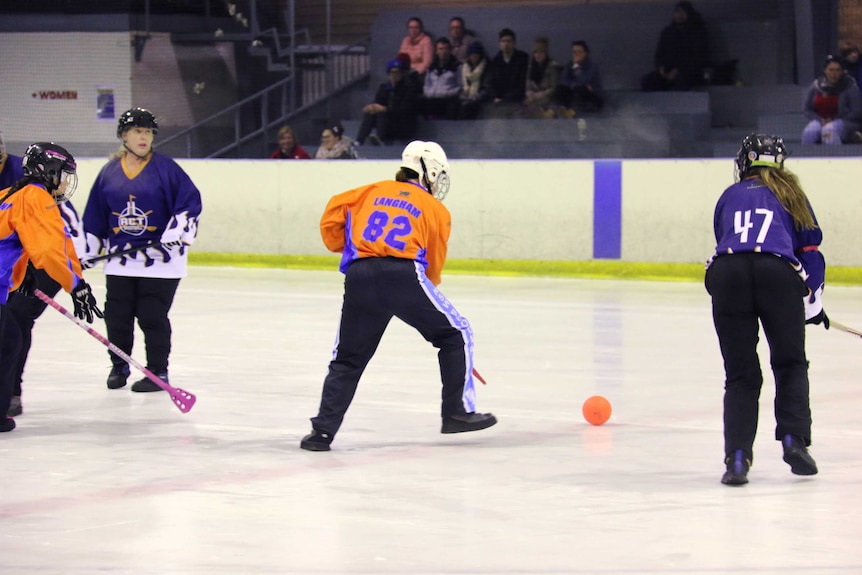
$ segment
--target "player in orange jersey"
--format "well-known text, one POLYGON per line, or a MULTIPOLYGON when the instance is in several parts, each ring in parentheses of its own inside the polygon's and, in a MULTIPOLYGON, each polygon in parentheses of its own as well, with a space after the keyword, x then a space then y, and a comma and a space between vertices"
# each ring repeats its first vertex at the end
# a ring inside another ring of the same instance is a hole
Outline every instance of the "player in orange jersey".
POLYGON ((102 317, 90 288, 83 278, 80 264, 70 234, 56 204, 64 202, 74 193, 77 184, 76 165, 73 157, 62 147, 53 143, 35 143, 28 148, 23 159, 23 177, 12 186, 0 192, 0 433, 15 429, 15 421, 6 417, 13 391, 13 371, 21 346, 21 328, 6 308, 8 293, 22 284, 29 261, 37 269, 42 269, 72 295, 75 316, 92 323, 94 315, 102 317))
POLYGON ((354 189, 331 198, 322 217, 320 227, 324 243, 330 251, 343 253, 340 268, 346 277, 341 320, 332 360, 324 384, 318 416, 311 418, 312 432, 301 440, 301 448, 312 451, 328 451, 356 391, 360 377, 375 351, 390 320, 397 317, 414 328, 438 350, 442 384, 442 434, 481 430, 497 423, 493 414, 476 413, 473 374, 473 334, 469 323, 436 287, 445 261, 452 217, 441 201, 449 191, 449 164, 443 148, 435 142, 413 141, 403 150, 401 167, 395 178, 354 189))

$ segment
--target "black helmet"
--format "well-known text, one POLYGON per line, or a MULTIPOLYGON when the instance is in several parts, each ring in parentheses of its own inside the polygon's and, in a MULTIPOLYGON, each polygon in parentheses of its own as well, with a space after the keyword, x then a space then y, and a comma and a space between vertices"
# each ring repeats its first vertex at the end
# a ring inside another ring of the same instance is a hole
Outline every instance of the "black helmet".
POLYGON ((785 159, 789 155, 781 137, 772 135, 760 134, 750 134, 743 139, 735 161, 736 165, 736 181, 742 180, 751 168, 760 166, 774 168, 781 168, 785 159))
POLYGON ((68 200, 74 192, 77 186, 76 163, 72 155, 64 148, 54 143, 41 142, 32 144, 28 147, 23 158, 23 174, 34 181, 42 183, 53 196, 58 203, 68 200), (67 183, 62 191, 58 191, 63 183, 67 183))
POLYGON ((117 132, 117 137, 122 138, 123 133, 132 127, 150 128, 155 136, 158 132, 158 124, 154 115, 149 111, 143 108, 137 107, 124 112, 119 118, 117 132))

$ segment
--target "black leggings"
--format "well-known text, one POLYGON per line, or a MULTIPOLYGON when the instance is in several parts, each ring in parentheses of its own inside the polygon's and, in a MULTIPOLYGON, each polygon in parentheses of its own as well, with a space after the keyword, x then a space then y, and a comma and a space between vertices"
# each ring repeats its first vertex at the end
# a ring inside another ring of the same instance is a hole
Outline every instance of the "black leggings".
MULTIPOLYGON (((131 356, 134 340, 134 321, 136 317, 144 335, 147 361, 147 368, 158 375, 167 372, 170 351, 172 330, 168 316, 180 279, 145 278, 108 275, 106 279, 107 294, 104 313, 109 341, 131 356)), ((109 351, 112 363, 116 365, 125 365, 125 361, 109 351)))
MULTIPOLYGON (((23 373, 32 343, 32 333, 35 321, 46 309, 48 305, 34 295, 24 295, 16 291, 9 294, 7 305, 7 310, 20 328, 21 346, 16 358, 11 375, 13 384, 13 396, 22 396, 22 383, 23 373)), ((61 289, 60 284, 55 281, 43 270, 31 267, 26 272, 35 276, 35 286, 50 297, 54 297, 61 289)))
POLYGON ((21 332, 14 318, 9 312, 6 304, 1 304, 0 309, 0 420, 5 420, 13 393, 13 381, 12 376, 15 364, 14 359, 19 354, 21 339, 21 332))
POLYGON ((373 355, 392 317, 397 317, 414 328, 438 350, 438 359, 442 382, 441 415, 445 417, 474 411, 474 393, 472 371, 473 335, 469 323, 428 280, 413 260, 371 257, 360 259, 351 264, 346 273, 344 299, 336 349, 325 379, 319 413, 311 420, 314 428, 335 435, 354 396, 362 373, 373 355))
POLYGON ((760 322, 769 346, 776 391, 774 403, 776 424, 775 437, 780 440, 786 434, 798 435, 808 445, 811 435, 811 414, 809 404, 808 364, 805 353, 805 316, 803 299, 808 289, 787 261, 771 254, 758 252, 718 256, 706 272, 706 287, 712 297, 714 322, 724 360, 726 374, 724 404, 725 453, 729 454, 741 448, 751 460, 758 419, 758 402, 763 379, 756 349, 760 322))

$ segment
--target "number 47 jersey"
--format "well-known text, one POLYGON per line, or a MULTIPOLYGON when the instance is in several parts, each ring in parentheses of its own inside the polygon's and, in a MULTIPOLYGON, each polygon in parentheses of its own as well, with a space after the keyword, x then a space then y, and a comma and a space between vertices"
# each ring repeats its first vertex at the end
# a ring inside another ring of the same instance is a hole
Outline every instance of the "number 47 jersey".
POLYGON ((423 265, 427 277, 435 286, 441 282, 440 275, 447 255, 447 244, 451 229, 451 217, 447 208, 424 188, 414 183, 391 181, 382 181, 332 196, 320 221, 321 236, 328 250, 342 254, 340 269, 343 273, 355 259, 370 257, 392 257, 414 260, 423 265))
POLYGON ((812 230, 796 229, 792 217, 766 185, 756 178, 742 181, 728 188, 719 199, 714 212, 714 227, 716 242, 716 256, 744 252, 757 252, 772 253, 785 259, 804 276, 812 276, 806 284, 818 286, 824 282, 825 262, 817 247, 822 243, 822 232, 819 227, 812 230))

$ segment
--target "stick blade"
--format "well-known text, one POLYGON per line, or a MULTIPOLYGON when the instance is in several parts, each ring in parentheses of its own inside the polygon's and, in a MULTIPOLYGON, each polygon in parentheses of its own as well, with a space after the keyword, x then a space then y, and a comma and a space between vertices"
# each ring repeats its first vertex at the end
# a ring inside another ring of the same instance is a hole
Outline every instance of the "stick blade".
POLYGON ((487 385, 486 381, 479 373, 475 368, 473 368, 472 373, 483 385, 487 385))
POLYGON ((182 413, 188 413, 196 403, 196 395, 179 388, 173 388, 170 396, 173 402, 182 413))

